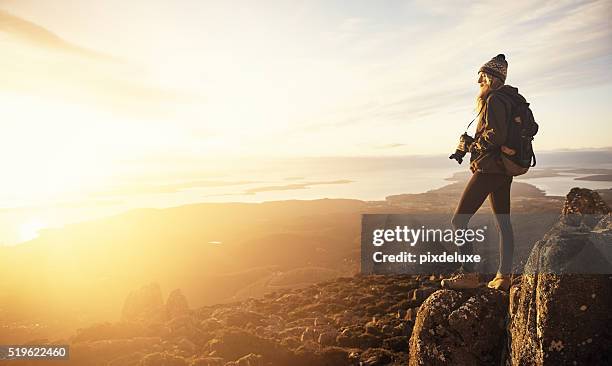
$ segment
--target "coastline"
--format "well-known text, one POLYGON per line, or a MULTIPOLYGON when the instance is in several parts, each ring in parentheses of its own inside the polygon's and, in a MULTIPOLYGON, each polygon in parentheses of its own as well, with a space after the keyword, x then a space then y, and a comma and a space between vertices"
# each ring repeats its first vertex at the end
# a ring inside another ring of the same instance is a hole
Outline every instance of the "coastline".
MULTIPOLYGON (((55 195, 47 201, 37 201, 30 197, 9 196, 0 197, 0 246, 9 246, 35 238, 39 231, 62 228, 72 224, 103 219, 142 208, 161 209, 204 203, 258 203, 294 200, 349 199, 367 202, 385 202, 389 196, 420 195, 442 189, 448 185, 468 178, 470 174, 467 164, 459 165, 444 155, 403 156, 280 158, 269 158, 259 161, 252 158, 240 162, 240 167, 229 164, 211 166, 205 162, 181 167, 176 180, 169 181, 160 174, 120 180, 113 186, 97 191, 68 196, 55 195), (213 168, 219 170, 215 176, 207 173, 213 168)), ((524 176, 516 177, 514 182, 530 184, 552 198, 562 197, 573 187, 601 190, 612 188, 612 183, 604 178, 612 173, 612 166, 609 162, 612 155, 612 149, 543 152, 538 155, 538 166, 532 169, 524 176)))

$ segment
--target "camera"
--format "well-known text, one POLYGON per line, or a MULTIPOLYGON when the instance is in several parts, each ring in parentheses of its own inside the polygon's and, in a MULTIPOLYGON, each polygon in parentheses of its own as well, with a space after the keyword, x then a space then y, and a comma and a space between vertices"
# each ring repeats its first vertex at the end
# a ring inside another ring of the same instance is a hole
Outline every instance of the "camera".
POLYGON ((465 133, 461 135, 459 143, 454 153, 449 156, 449 159, 454 159, 460 164, 462 164, 463 159, 465 155, 469 152, 471 144, 474 142, 474 138, 465 133))

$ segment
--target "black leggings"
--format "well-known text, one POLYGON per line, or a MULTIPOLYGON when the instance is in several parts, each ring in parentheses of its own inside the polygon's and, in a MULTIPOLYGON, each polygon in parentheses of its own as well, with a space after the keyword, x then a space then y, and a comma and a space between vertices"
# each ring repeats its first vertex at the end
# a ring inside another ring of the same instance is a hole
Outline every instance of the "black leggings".
MULTIPOLYGON (((467 184, 461 197, 458 206, 452 219, 452 224, 455 229, 466 229, 471 218, 481 206, 488 195, 494 215, 496 224, 500 235, 499 240, 499 262, 498 273, 505 274, 511 273, 514 248, 514 239, 512 225, 510 219, 510 190, 513 177, 501 174, 491 174, 475 172, 467 184)), ((460 247, 461 254, 472 254, 473 248, 472 243, 467 243, 460 247)), ((469 263, 464 263, 462 267, 464 271, 470 272, 474 271, 473 264, 469 263)))

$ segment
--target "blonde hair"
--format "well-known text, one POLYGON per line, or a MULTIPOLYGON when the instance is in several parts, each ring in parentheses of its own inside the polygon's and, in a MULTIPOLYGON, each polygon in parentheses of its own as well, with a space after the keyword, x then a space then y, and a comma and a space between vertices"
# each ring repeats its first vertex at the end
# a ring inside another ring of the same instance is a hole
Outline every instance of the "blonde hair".
POLYGON ((500 88, 504 85, 504 81, 492 75, 482 72, 487 89, 485 93, 480 93, 476 98, 476 112, 479 113, 483 110, 487 98, 489 94, 492 90, 496 90, 500 88))

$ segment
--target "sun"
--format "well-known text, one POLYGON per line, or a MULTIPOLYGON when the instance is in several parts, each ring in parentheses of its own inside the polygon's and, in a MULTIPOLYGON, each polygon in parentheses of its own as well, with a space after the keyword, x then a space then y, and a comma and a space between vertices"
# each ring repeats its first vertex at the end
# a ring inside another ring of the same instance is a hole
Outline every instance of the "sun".
POLYGON ((47 226, 43 221, 37 218, 33 218, 21 224, 19 228, 19 238, 21 242, 28 241, 34 239, 39 236, 39 231, 47 226))

